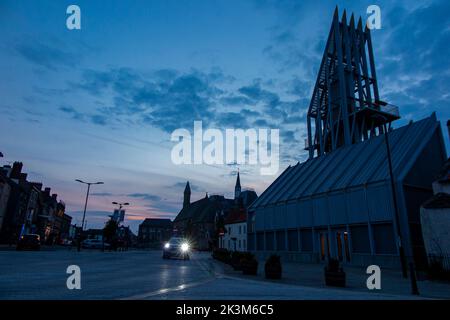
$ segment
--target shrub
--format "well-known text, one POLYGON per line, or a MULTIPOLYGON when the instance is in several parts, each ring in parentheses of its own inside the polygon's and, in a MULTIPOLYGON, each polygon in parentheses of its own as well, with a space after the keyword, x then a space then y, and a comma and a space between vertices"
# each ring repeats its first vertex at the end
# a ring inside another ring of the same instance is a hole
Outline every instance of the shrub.
POLYGON ((240 262, 240 266, 243 272, 243 274, 250 275, 255 275, 257 274, 258 262, 253 254, 249 252, 245 252, 247 253, 243 253, 240 262))
POLYGON ((230 252, 226 249, 222 248, 218 248, 218 249, 213 250, 212 257, 217 260, 227 263, 229 263, 230 259, 230 252))
POLYGON ((282 272, 282 268, 280 256, 276 255, 271 255, 267 260, 265 264, 265 274, 266 278, 271 279, 280 279, 281 277, 282 272))
POLYGON ((231 257, 230 261, 232 266, 234 270, 240 270, 241 268, 241 258, 243 257, 243 253, 238 251, 234 251, 231 253, 231 257))

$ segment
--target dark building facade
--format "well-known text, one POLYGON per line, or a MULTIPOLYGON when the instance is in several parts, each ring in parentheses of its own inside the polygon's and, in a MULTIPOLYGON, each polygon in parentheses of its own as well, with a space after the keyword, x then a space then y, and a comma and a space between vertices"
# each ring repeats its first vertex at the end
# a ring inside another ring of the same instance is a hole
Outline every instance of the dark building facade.
POLYGON ((163 243, 169 240, 172 235, 173 231, 173 222, 169 219, 165 219, 147 218, 139 225, 138 236, 138 243, 140 247, 147 248, 160 248, 163 243))
POLYGON ((64 238, 69 236, 69 232, 71 217, 65 214, 65 204, 61 201, 57 201, 57 194, 50 194, 50 188, 46 188, 42 191, 42 183, 27 181, 27 174, 22 172, 23 164, 20 162, 16 162, 11 166, 3 166, 0 170, 1 182, 8 186, 9 192, 7 199, 2 196, 3 201, 0 201, 0 212, 2 216, 0 228, 0 242, 15 244, 21 235, 30 233, 39 234, 43 243, 51 244, 58 243, 64 238))
MULTIPOLYGON (((29 220, 29 216, 27 210, 30 208, 29 203, 30 197, 29 193, 30 189, 27 185, 26 176, 22 171, 23 164, 19 162, 15 162, 12 167, 8 166, 4 166, 2 169, 2 173, 10 187, 10 194, 7 203, 3 219, 2 228, 0 232, 0 241, 4 243, 15 243, 23 232, 25 231, 26 225, 29 220)), ((34 195, 30 199, 35 200, 34 195)), ((34 208, 34 202, 30 205, 34 208)))

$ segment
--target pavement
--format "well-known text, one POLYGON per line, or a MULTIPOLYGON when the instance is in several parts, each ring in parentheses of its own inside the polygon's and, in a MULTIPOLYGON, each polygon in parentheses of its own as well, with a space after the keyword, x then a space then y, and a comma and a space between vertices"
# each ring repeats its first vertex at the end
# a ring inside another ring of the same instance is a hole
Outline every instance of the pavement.
MULTIPOLYGON (((362 278, 366 279, 366 275, 354 276, 352 270, 349 275, 349 288, 340 289, 323 286, 322 267, 317 265, 284 264, 284 279, 279 281, 265 281, 260 270, 259 276, 244 276, 230 267, 212 259, 209 253, 193 253, 190 261, 162 259, 160 251, 141 251, 133 250, 122 252, 101 252, 97 250, 84 250, 79 252, 62 248, 55 250, 46 250, 38 252, 19 252, 7 250, 0 250, 0 300, 21 299, 62 299, 66 300, 81 299, 115 299, 134 300, 195 299, 262 300, 271 299, 290 300, 295 299, 318 300, 377 300, 381 299, 396 300, 432 298, 445 298, 450 296, 450 284, 426 284, 434 294, 421 296, 413 296, 403 289, 394 290, 390 287, 403 288, 403 284, 396 285, 396 274, 386 274, 386 285, 382 274, 382 290, 375 292, 361 286, 362 278), (65 271, 69 265, 78 265, 81 270, 81 290, 69 290, 66 286, 66 281, 69 275, 65 271)), ((421 280, 418 289, 425 289, 421 280)))
MULTIPOLYGON (((404 279, 400 270, 396 270, 381 268, 381 290, 368 290, 366 282, 369 276, 364 268, 345 266, 344 269, 346 273, 346 287, 338 290, 363 294, 365 298, 372 299, 377 299, 379 294, 384 295, 402 297, 402 299, 450 299, 450 282, 434 281, 428 280, 424 275, 420 276, 417 282, 418 288, 420 293, 419 297, 411 295, 411 284, 410 279, 404 279), (368 294, 372 296, 365 296, 368 294)), ((282 262, 283 272, 282 280, 267 280, 264 276, 264 265, 263 261, 259 261, 258 270, 258 275, 250 279, 254 280, 282 284, 286 284, 319 289, 329 289, 324 282, 324 274, 323 265, 310 263, 300 263, 282 262)), ((231 266, 224 265, 224 275, 240 278, 249 278, 238 271, 234 271, 231 266)))

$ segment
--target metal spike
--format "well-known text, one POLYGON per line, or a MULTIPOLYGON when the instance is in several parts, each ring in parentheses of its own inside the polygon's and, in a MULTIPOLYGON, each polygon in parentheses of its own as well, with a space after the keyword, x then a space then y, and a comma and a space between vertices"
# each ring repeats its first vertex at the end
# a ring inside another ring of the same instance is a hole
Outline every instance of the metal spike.
POLYGON ((345 26, 347 23, 346 15, 346 11, 344 8, 344 10, 341 21, 342 21, 342 22, 345 26))
POLYGON ((353 29, 354 27, 354 22, 355 24, 354 19, 354 14, 352 13, 350 20, 350 25, 353 29))
POLYGON ((357 25, 358 30, 362 31, 362 18, 360 17, 358 21, 358 27, 357 25))
POLYGON ((333 19, 339 19, 338 8, 338 6, 336 5, 333 17, 333 19))

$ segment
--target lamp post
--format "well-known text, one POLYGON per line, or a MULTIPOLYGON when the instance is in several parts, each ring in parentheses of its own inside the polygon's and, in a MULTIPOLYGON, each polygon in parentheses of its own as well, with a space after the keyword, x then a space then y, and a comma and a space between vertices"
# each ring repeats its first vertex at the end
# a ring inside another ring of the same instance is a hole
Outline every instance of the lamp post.
MULTIPOLYGON (((401 230, 398 206, 396 194, 395 183, 394 179, 392 161, 389 140, 388 133, 388 129, 386 123, 390 121, 384 116, 380 114, 372 116, 374 117, 378 117, 384 120, 383 122, 383 126, 385 141, 387 152, 387 156, 389 171, 392 193, 396 225, 398 240, 397 242, 399 251, 400 259, 402 270, 402 274, 403 278, 408 278, 407 270, 408 268, 404 249, 401 230)), ((411 284, 413 294, 417 295, 419 294, 418 290, 417 285, 413 262, 410 262, 409 264, 411 284)))
POLYGON ((121 210, 123 206, 126 206, 131 204, 127 202, 123 203, 119 203, 114 201, 113 203, 112 201, 112 204, 117 205, 119 205, 119 210, 121 210))
POLYGON ((119 220, 117 221, 118 225, 120 223, 120 214, 123 206, 127 206, 131 204, 127 202, 123 203, 115 202, 116 201, 112 202, 112 204, 120 206, 119 207, 118 211, 119 215, 118 220, 119 218, 119 220))
MULTIPOLYGON (((86 182, 79 179, 76 179, 75 181, 80 183, 85 184, 88 186, 86 196, 84 208, 82 220, 81 233, 83 232, 85 223, 85 218, 88 200, 90 190, 90 186, 93 185, 97 185, 104 184, 104 182, 86 182)), ((79 235, 78 244, 78 251, 80 251, 81 244, 80 240, 81 234, 79 235)))
MULTIPOLYGON (((123 206, 127 206, 131 204, 127 202, 121 203, 113 201, 112 204, 117 205, 119 206, 118 210, 117 223, 117 228, 116 237, 118 232, 120 236, 119 224, 120 226, 121 218, 121 213, 123 206)), ((113 215, 112 217, 114 217, 113 215)), ((128 245, 127 246, 128 248, 128 245)), ((122 248, 123 250, 123 247, 122 248)))

